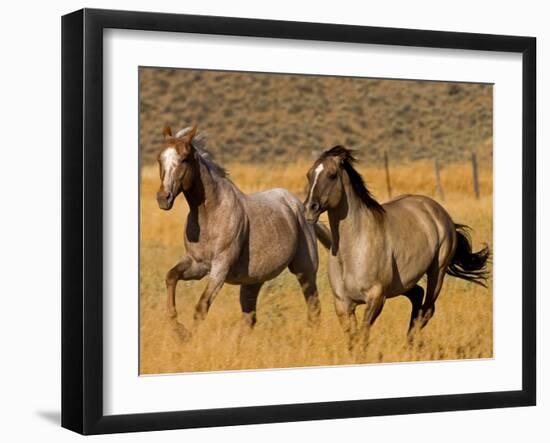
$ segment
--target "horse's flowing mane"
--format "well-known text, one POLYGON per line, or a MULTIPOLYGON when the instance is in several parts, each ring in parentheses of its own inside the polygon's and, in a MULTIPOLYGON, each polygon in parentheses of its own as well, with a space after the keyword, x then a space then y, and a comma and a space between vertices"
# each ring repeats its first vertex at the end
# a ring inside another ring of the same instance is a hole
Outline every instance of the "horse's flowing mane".
POLYGON ((340 145, 338 145, 322 153, 320 159, 321 161, 329 157, 339 157, 343 168, 348 175, 352 188, 359 199, 364 203, 367 208, 380 215, 385 212, 384 208, 376 201, 366 186, 363 178, 353 166, 356 161, 354 150, 348 149, 340 145))
MULTIPOLYGON (((196 158, 200 161, 211 171, 213 171, 218 175, 223 178, 229 177, 227 170, 213 160, 212 154, 208 151, 206 147, 207 143, 207 139, 204 133, 198 132, 193 138, 191 143, 193 147, 198 155, 196 158)), ((192 127, 189 127, 182 129, 175 134, 175 137, 178 138, 182 137, 192 130, 192 127)))

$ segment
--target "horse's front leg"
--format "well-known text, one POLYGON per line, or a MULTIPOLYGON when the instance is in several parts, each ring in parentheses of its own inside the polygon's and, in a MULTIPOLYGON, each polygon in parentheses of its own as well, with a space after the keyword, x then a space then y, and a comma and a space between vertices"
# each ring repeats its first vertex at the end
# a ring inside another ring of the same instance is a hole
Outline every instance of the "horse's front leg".
POLYGON ((348 351, 352 351, 355 345, 357 330, 357 323, 355 314, 355 310, 357 305, 354 301, 349 298, 343 298, 335 297, 334 300, 335 311, 340 324, 343 330, 347 340, 348 351))
POLYGON ((365 293, 365 302, 366 306, 361 331, 361 338, 363 350, 367 347, 369 339, 371 327, 381 312, 385 302, 385 297, 381 285, 376 284, 365 293))
POLYGON ((167 311, 169 318, 176 319, 177 315, 175 300, 177 282, 180 280, 196 280, 200 279, 206 275, 208 271, 208 267, 205 265, 197 262, 187 255, 184 258, 168 271, 165 281, 167 290, 167 311))
POLYGON ((196 324, 205 319, 210 307, 223 285, 227 276, 229 269, 229 264, 225 262, 221 263, 213 263, 210 273, 208 283, 201 296, 196 306, 195 310, 194 319, 196 324))

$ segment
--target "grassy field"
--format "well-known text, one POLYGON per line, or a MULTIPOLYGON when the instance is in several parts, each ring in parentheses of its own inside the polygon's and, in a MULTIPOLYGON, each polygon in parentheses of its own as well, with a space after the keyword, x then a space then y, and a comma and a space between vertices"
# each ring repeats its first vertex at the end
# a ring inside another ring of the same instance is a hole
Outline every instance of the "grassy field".
MULTIPOLYGON (((436 305, 435 316, 410 347, 405 339, 410 313, 410 302, 404 297, 390 298, 371 332, 370 344, 366 352, 349 353, 332 305, 332 295, 326 272, 327 253, 321 247, 318 283, 322 308, 321 325, 311 330, 306 323, 306 308, 297 281, 288 271, 264 285, 258 302, 258 323, 253 332, 243 334, 240 325, 239 287, 225 285, 213 305, 207 318, 189 342, 181 342, 166 319, 164 278, 167 271, 184 253, 183 230, 187 206, 181 195, 170 212, 160 211, 154 198, 159 184, 157 165, 143 166, 141 186, 140 374, 309 366, 446 359, 487 358, 492 356, 493 318, 492 284, 486 289, 448 276, 436 305)), ((447 164, 440 173, 446 198, 443 204, 456 222, 468 224, 473 228, 474 247, 479 248, 481 242, 487 242, 492 249, 492 171, 486 167, 480 171, 480 200, 475 199, 472 189, 470 164, 464 163, 447 164)), ((312 161, 298 160, 289 165, 242 163, 226 164, 233 182, 246 192, 253 192, 283 185, 303 199, 306 172, 312 161)), ((392 166, 391 173, 393 194, 419 193, 435 197, 435 181, 432 161, 415 161, 392 166)), ((179 282, 176 301, 180 320, 190 326, 195 304, 207 281, 179 282)), ((379 202, 387 199, 384 172, 380 167, 365 167, 357 166, 379 202)))

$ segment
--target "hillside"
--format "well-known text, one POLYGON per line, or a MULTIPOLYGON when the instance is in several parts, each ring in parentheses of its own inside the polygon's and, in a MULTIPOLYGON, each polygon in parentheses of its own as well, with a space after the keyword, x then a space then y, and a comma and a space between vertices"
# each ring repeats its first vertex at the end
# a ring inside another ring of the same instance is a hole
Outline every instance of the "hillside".
POLYGON ((174 69, 140 68, 140 147, 144 164, 153 162, 162 142, 162 126, 168 124, 176 129, 195 124, 208 135, 209 149, 220 162, 287 163, 300 159, 310 159, 321 151, 339 143, 360 151, 360 159, 367 164, 381 162, 384 151, 388 150, 392 162, 399 163, 413 160, 438 158, 442 163, 461 161, 467 158, 472 150, 476 150, 482 162, 489 163, 492 159, 492 85, 475 84, 270 74, 260 74, 174 69))

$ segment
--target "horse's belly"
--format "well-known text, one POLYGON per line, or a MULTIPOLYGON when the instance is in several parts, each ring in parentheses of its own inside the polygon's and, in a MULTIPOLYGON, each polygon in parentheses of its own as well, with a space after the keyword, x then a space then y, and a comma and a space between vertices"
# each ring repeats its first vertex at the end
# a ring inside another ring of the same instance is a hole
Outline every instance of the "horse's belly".
POLYGON ((397 263, 392 266, 391 261, 391 256, 374 258, 367 255, 362 256, 358 254, 348 264, 334 256, 330 258, 329 279, 334 292, 339 288, 339 292, 346 297, 359 302, 363 301, 370 289, 376 286, 381 286, 386 297, 390 298, 402 294, 415 285, 424 273, 426 268, 422 265, 413 267, 401 266, 397 263))
POLYGON ((264 267, 260 266, 257 264, 249 268, 241 264, 237 264, 231 269, 226 278, 226 283, 239 285, 244 284, 252 284, 264 282, 272 279, 276 277, 288 266, 288 262, 282 262, 276 266, 271 265, 264 267))
POLYGON ((434 247, 426 247, 424 248, 412 249, 400 251, 401 253, 395 253, 395 263, 393 267, 392 279, 387 283, 387 297, 391 297, 400 295, 414 287, 427 271, 434 259, 434 247))
POLYGON ((245 245, 239 258, 230 270, 227 279, 227 283, 238 284, 249 284, 263 282, 274 278, 280 274, 289 264, 295 255, 297 244, 297 234, 291 229, 284 229, 279 226, 277 229, 269 230, 262 229, 261 232, 257 232, 251 231, 249 244, 245 245))

